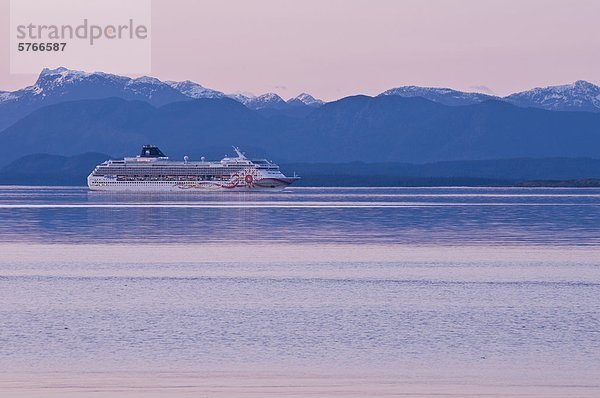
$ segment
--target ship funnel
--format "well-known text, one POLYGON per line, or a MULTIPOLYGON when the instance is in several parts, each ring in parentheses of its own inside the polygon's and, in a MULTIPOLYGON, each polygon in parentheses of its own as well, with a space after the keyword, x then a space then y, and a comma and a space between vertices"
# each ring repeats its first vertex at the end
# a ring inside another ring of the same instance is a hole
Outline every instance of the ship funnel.
POLYGON ((140 156, 140 157, 151 158, 166 158, 166 157, 158 147, 154 145, 144 145, 141 151, 140 156))

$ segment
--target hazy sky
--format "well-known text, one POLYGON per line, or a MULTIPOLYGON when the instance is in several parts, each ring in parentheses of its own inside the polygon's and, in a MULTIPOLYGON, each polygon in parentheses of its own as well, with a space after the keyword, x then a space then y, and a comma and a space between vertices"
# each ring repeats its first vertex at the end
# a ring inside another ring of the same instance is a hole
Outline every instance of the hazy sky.
MULTIPOLYGON (((600 0, 326 0, 154 0, 152 10, 152 75, 162 79, 195 81, 205 86, 227 92, 277 93, 286 99, 305 91, 327 100, 359 93, 374 95, 386 89, 402 85, 442 86, 472 91, 483 85, 500 95, 537 86, 571 82, 580 79, 600 83, 600 36, 598 29, 600 14, 600 0)), ((1 57, 0 62, 0 89, 11 90, 35 82, 34 75, 10 75, 8 58, 8 0, 0 0, 1 57)))

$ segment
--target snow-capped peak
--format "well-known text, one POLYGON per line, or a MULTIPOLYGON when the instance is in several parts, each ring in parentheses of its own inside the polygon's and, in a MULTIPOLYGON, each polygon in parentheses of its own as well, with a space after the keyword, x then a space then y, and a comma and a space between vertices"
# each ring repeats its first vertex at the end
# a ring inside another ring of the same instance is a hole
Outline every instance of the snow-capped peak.
POLYGON ((583 90, 585 91, 590 90, 594 90, 598 88, 598 86, 584 80, 578 80, 573 83, 569 84, 554 86, 550 86, 546 88, 550 89, 554 89, 556 91, 579 91, 583 90))
POLYGON ((6 101, 14 98, 14 94, 12 92, 0 91, 0 103, 3 103, 1 102, 6 101))
POLYGON ((177 90, 188 97, 196 99, 201 98, 221 98, 225 96, 222 92, 203 87, 202 85, 196 83, 189 80, 179 82, 175 81, 165 81, 166 84, 177 90))
POLYGON ((64 67, 59 67, 55 69, 44 68, 40 74, 35 84, 37 86, 41 88, 52 88, 58 86, 62 86, 88 77, 93 74, 81 71, 71 70, 64 67))
POLYGON ((256 97, 256 100, 258 100, 263 102, 278 101, 276 102, 283 101, 281 97, 278 95, 274 93, 266 93, 256 97))
POLYGON ((250 93, 243 93, 237 92, 235 93, 227 94, 227 98, 228 97, 237 101, 245 105, 246 105, 256 97, 254 94, 250 93))
POLYGON ((96 84, 100 81, 120 86, 126 84, 132 80, 131 78, 99 72, 88 72, 73 70, 63 67, 59 67, 54 69, 43 69, 34 85, 18 91, 14 93, 38 95, 44 96, 53 95, 61 97, 66 95, 69 88, 84 83, 96 84))
POLYGON ((278 95, 274 93, 268 93, 253 97, 246 97, 242 99, 243 103, 248 107, 255 110, 267 108, 280 108, 285 106, 286 102, 278 95))
POLYGON ((69 75, 70 76, 87 76, 93 73, 87 72, 82 71, 69 69, 61 66, 53 69, 47 68, 45 68, 41 71, 39 76, 41 77, 53 75, 57 75, 59 74, 65 76, 69 75))
MULTIPOLYGON (((40 76, 45 76, 43 75, 70 72, 70 70, 65 67, 58 67, 54 69, 46 68, 42 68, 44 69, 40 72, 40 76)), ((77 71, 73 71, 71 72, 75 72, 77 71)))
POLYGON ((387 96, 392 95, 406 97, 422 97, 434 102, 441 103, 447 105, 466 105, 478 103, 491 99, 497 99, 497 97, 477 92, 464 92, 448 88, 439 88, 412 86, 403 86, 384 91, 378 96, 387 96))
POLYGON ((302 93, 297 96, 298 97, 291 98, 286 102, 289 104, 302 103, 302 104, 310 106, 319 106, 324 104, 324 101, 315 98, 311 95, 306 93, 302 93))
POLYGON ((568 84, 544 87, 538 87, 534 89, 512 94, 506 97, 505 100, 519 106, 530 107, 535 107, 550 110, 592 111, 596 112, 600 111, 600 87, 584 80, 579 80, 575 82, 568 84))
POLYGON ((162 85, 166 83, 164 83, 158 79, 153 77, 146 76, 142 76, 142 77, 131 79, 128 81, 127 85, 142 84, 149 84, 162 85))

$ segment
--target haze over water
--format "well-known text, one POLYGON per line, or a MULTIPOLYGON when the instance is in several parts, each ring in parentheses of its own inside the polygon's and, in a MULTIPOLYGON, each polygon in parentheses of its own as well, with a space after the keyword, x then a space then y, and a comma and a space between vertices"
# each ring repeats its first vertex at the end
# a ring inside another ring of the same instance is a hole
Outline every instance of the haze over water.
POLYGON ((146 395, 157 396, 351 396, 406 394, 412 396, 481 394, 591 397, 599 395, 600 341, 600 189, 436 188, 293 188, 279 194, 189 195, 137 195, 93 193, 83 188, 38 188, 2 187, 0 195, 0 389, 12 396, 146 395))

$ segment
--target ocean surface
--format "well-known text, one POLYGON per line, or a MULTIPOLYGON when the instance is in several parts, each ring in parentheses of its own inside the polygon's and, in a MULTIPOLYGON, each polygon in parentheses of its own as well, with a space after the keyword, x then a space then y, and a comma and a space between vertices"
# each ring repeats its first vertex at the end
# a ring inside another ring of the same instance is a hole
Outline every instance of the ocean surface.
POLYGON ((90 192, 84 188, 30 187, 0 187, 0 396, 207 396, 455 396, 600 397, 600 189, 440 188, 292 188, 276 194, 139 195, 90 192))

